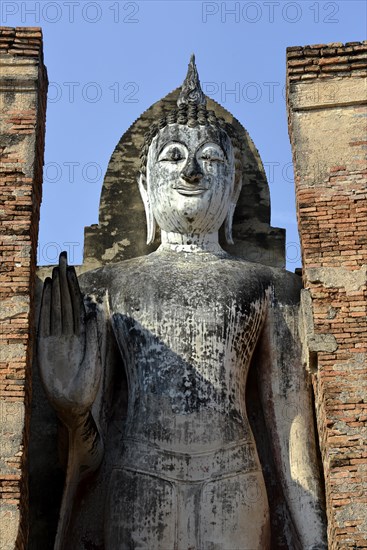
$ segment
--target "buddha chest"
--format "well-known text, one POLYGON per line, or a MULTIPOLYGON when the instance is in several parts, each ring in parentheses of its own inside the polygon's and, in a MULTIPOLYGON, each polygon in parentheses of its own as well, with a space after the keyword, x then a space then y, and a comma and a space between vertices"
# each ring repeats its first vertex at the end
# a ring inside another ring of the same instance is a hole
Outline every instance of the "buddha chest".
POLYGON ((244 269, 243 262, 229 261, 182 261, 176 262, 160 261, 152 262, 148 260, 145 265, 136 266, 133 262, 122 276, 115 278, 110 295, 110 302, 113 326, 125 366, 129 388, 129 418, 135 432, 140 426, 150 434, 154 431, 151 424, 159 425, 159 430, 171 432, 171 424, 183 422, 183 430, 200 433, 196 424, 202 425, 203 415, 211 419, 220 430, 221 420, 230 429, 227 418, 242 425, 245 414, 244 392, 249 364, 264 321, 267 306, 266 287, 244 269))

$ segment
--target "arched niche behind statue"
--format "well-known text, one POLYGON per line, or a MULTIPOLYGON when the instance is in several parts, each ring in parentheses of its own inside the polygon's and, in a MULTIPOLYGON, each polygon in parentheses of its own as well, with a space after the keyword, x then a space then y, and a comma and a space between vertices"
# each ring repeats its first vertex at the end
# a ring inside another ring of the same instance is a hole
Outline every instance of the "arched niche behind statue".
MULTIPOLYGON (((139 157, 145 134, 153 123, 161 117, 163 112, 167 112, 175 108, 180 88, 178 88, 154 104, 140 116, 122 136, 111 157, 104 180, 99 207, 99 223, 85 228, 84 260, 82 271, 96 268, 108 264, 151 253, 160 245, 160 234, 158 229, 154 245, 146 246, 146 229, 145 214, 137 183, 140 161, 139 157)), ((234 126, 244 142, 246 159, 243 176, 243 186, 234 216, 233 233, 234 245, 226 244, 222 234, 221 239, 221 246, 232 254, 248 260, 276 267, 285 267, 285 229, 270 227, 270 201, 269 190, 263 165, 258 152, 247 132, 239 122, 227 111, 213 100, 207 97, 207 108, 234 126)))

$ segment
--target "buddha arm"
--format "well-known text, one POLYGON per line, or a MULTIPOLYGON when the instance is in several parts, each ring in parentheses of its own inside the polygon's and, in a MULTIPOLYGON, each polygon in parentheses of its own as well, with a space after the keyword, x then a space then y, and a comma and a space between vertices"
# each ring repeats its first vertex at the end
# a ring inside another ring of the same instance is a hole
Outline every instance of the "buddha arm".
POLYGON ((61 550, 65 545, 76 489, 80 480, 88 473, 97 469, 103 457, 103 442, 98 424, 101 407, 101 397, 105 384, 101 383, 103 367, 101 359, 105 340, 105 311, 99 304, 91 299, 86 303, 80 290, 78 281, 74 268, 68 266, 66 253, 61 253, 58 267, 53 270, 52 279, 47 278, 44 284, 37 341, 37 357, 42 381, 47 397, 65 428, 64 432, 67 436, 64 440, 67 459, 67 469, 58 527, 54 549, 61 550))
POLYGON ((298 336, 298 304, 284 305, 275 304, 269 310, 260 342, 257 368, 258 372, 260 393, 267 429, 277 471, 282 487, 302 549, 327 549, 326 533, 320 482, 320 477, 317 458, 311 396, 311 389, 308 374, 301 361, 300 343, 298 336))
POLYGON ((96 470, 100 464, 103 456, 103 443, 101 435, 91 412, 90 411, 83 415, 75 418, 73 426, 66 425, 67 439, 67 465, 63 496, 60 510, 58 527, 54 546, 54 550, 63 550, 67 548, 67 536, 77 487, 80 481, 88 474, 96 470))

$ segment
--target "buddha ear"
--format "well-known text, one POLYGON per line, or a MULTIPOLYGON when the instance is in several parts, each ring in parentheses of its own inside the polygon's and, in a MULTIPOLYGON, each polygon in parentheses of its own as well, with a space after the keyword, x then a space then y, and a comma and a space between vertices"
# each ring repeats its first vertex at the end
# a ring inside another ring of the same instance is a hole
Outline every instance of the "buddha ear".
POLYGON ((147 183, 146 176, 143 174, 141 172, 138 178, 138 183, 139 189, 143 202, 146 216, 147 232, 147 239, 146 244, 148 245, 153 243, 155 238, 156 224, 151 205, 147 189, 147 183))
POLYGON ((234 243, 232 233, 233 219, 234 213, 237 203, 242 187, 242 174, 237 177, 235 175, 235 180, 233 189, 230 203, 225 221, 225 227, 224 225, 225 233, 225 239, 228 244, 233 245, 234 243))

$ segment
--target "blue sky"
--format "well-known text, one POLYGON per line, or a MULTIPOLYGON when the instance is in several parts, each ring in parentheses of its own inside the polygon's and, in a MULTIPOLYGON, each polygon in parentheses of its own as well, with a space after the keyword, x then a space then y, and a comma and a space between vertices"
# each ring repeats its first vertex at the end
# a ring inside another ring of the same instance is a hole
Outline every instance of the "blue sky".
POLYGON ((185 76, 190 55, 194 51, 204 91, 228 110, 245 126, 259 151, 267 171, 272 203, 272 225, 287 228, 287 267, 292 271, 300 265, 291 156, 288 134, 285 98, 285 52, 287 46, 334 42, 360 41, 366 39, 366 3, 362 1, 230 1, 226 2, 206 1, 66 1, 18 2, 2 0, 0 24, 8 26, 39 26, 43 27, 45 60, 50 82, 46 132, 45 170, 39 241, 38 261, 40 265, 55 263, 59 252, 68 249, 70 262, 77 264, 82 262, 83 227, 98 222, 99 196, 109 159, 121 136, 135 119, 153 103, 181 84, 185 76))

